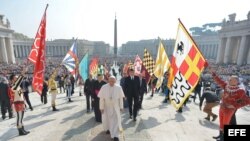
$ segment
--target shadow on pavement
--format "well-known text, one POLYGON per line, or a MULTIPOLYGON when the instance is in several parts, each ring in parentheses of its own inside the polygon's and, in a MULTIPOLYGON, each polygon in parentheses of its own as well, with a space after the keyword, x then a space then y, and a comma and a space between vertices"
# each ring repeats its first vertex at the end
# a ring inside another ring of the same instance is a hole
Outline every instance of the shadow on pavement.
POLYGON ((73 128, 69 130, 67 132, 66 131, 62 140, 67 141, 71 139, 71 138, 75 136, 83 133, 89 130, 90 130, 96 126, 97 126, 96 121, 95 123, 95 118, 93 117, 89 119, 88 120, 84 122, 84 121, 83 120, 81 121, 85 123, 82 124, 76 128, 73 128))
POLYGON ((68 121, 72 120, 76 120, 74 119, 79 118, 83 116, 84 114, 85 112, 86 114, 86 110, 82 111, 80 111, 76 113, 74 113, 74 114, 67 117, 63 119, 63 121, 59 123, 63 124, 68 121))
POLYGON ((111 139, 110 135, 106 135, 105 132, 101 132, 94 137, 95 138, 90 139, 90 141, 111 141, 111 139))
POLYGON ((39 122, 33 123, 24 127, 28 130, 29 130, 37 127, 52 121, 56 119, 51 119, 49 120, 44 120, 39 122))
POLYGON ((199 119, 199 124, 207 128, 216 129, 218 130, 219 129, 219 125, 211 122, 210 121, 206 121, 202 120, 199 119))
POLYGON ((148 130, 149 129, 157 126, 161 124, 160 121, 159 123, 157 119, 153 117, 150 117, 146 120, 141 121, 143 120, 140 121, 144 123, 140 123, 142 124, 145 123, 148 125, 146 126, 148 130))
POLYGON ((14 127, 15 128, 10 128, 6 133, 2 135, 0 140, 3 141, 7 141, 13 139, 17 137, 19 137, 18 132, 18 130, 14 127))
MULTIPOLYGON (((25 136, 20 136, 18 135, 18 131, 16 127, 12 127, 14 128, 10 128, 6 133, 1 136, 0 140, 3 141, 7 141, 13 139, 17 137, 24 138, 25 141, 25 136)), ((25 129, 29 130, 37 127, 52 121, 56 119, 51 119, 53 120, 46 120, 38 122, 25 126, 25 129)))
POLYGON ((51 110, 53 109, 46 111, 46 112, 35 115, 30 115, 24 118, 24 121, 30 120, 36 118, 45 117, 50 115, 55 114, 58 112, 60 112, 64 110, 68 110, 73 108, 77 106, 76 105, 74 106, 70 106, 59 109, 58 107, 59 111, 54 112, 54 111, 51 110))
POLYGON ((185 117, 181 114, 183 113, 177 113, 176 112, 175 117, 176 122, 184 122, 185 121, 185 117))

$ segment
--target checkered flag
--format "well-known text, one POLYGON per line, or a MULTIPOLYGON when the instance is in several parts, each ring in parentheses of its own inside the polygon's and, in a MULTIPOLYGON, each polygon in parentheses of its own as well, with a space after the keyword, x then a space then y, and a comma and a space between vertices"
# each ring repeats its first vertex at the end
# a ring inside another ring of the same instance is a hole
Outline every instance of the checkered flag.
POLYGON ((144 49, 144 51, 143 64, 146 69, 150 75, 152 75, 154 71, 155 63, 152 57, 147 50, 148 49, 144 49))

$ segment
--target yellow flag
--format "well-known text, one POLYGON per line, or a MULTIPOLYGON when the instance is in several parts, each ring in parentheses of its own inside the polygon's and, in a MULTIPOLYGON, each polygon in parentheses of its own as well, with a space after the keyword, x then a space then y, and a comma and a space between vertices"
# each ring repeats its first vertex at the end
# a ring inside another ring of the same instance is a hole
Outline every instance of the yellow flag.
POLYGON ((201 74, 204 69, 206 65, 206 61, 202 54, 199 50, 197 46, 180 20, 178 28, 176 41, 172 58, 171 63, 171 67, 168 82, 168 87, 171 89, 170 98, 171 103, 178 109, 180 108, 193 90, 198 82, 201 74))
POLYGON ((170 65, 170 62, 166 53, 163 45, 161 40, 160 39, 159 44, 158 51, 155 65, 154 74, 158 79, 156 86, 156 88, 159 88, 162 84, 164 78, 164 74, 168 69, 170 65))

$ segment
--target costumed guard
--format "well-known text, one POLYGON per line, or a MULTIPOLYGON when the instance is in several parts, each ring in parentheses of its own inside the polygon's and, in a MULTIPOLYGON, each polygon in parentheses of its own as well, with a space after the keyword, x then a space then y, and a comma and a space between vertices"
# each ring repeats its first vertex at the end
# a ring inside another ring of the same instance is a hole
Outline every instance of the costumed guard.
POLYGON ((237 76, 231 76, 228 82, 228 83, 224 81, 216 75, 214 71, 210 69, 210 71, 212 74, 214 80, 224 91, 224 92, 221 97, 221 102, 219 112, 219 117, 220 131, 220 135, 212 138, 217 139, 217 141, 223 141, 224 139, 224 125, 229 125, 232 117, 236 110, 247 105, 250 105, 250 97, 247 96, 245 90, 239 87, 238 85, 239 81, 237 76))
POLYGON ((57 73, 57 69, 50 77, 48 81, 49 92, 51 95, 51 102, 52 110, 54 111, 58 111, 58 109, 56 109, 56 102, 55 104, 56 97, 58 93, 57 86, 57 82, 56 84, 55 78, 57 73))
POLYGON ((13 96, 14 94, 14 105, 16 113, 17 119, 17 128, 20 136, 21 135, 26 135, 30 133, 30 132, 25 130, 24 127, 23 123, 23 119, 25 107, 24 99, 22 90, 20 86, 23 80, 24 77, 24 73, 28 70, 24 70, 21 75, 20 74, 17 78, 13 73, 10 77, 10 80, 12 84, 11 87, 11 92, 13 96))

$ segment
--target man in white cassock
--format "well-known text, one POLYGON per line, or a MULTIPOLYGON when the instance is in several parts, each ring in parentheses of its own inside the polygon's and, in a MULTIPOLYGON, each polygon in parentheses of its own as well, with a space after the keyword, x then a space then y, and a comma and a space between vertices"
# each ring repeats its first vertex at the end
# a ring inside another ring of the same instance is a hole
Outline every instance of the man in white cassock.
POLYGON ((123 109, 123 102, 124 94, 122 88, 118 85, 115 84, 116 80, 117 79, 113 76, 110 76, 108 81, 109 83, 102 86, 102 87, 99 92, 98 96, 100 99, 100 110, 102 114, 102 122, 104 129, 106 132, 106 134, 110 134, 114 141, 119 141, 119 131, 122 131, 121 118, 121 112, 123 109))

